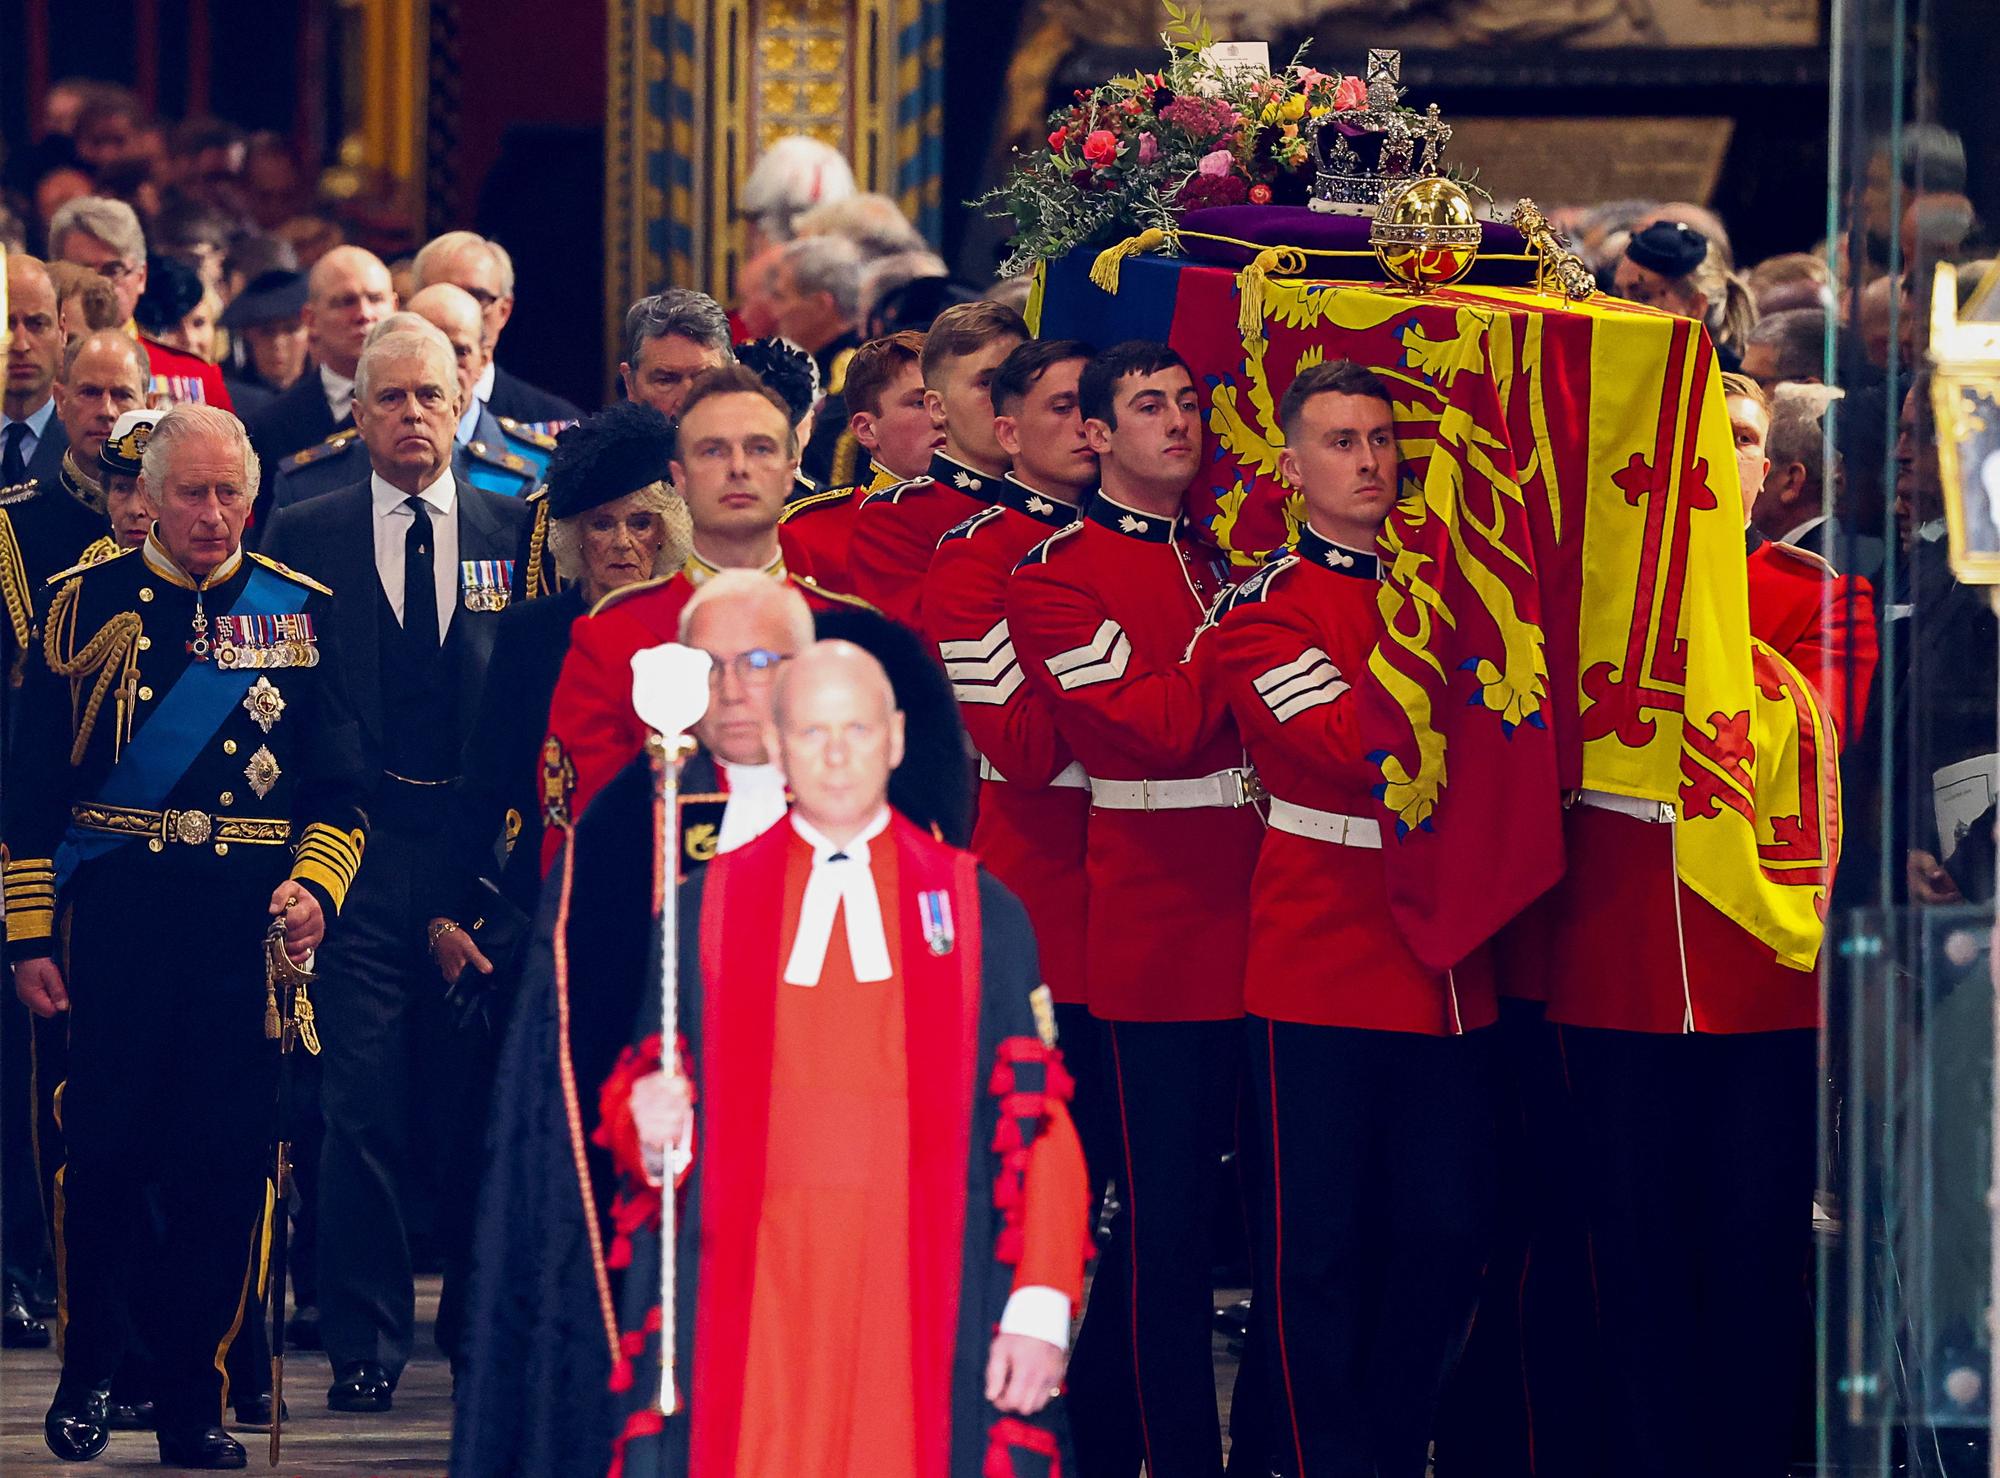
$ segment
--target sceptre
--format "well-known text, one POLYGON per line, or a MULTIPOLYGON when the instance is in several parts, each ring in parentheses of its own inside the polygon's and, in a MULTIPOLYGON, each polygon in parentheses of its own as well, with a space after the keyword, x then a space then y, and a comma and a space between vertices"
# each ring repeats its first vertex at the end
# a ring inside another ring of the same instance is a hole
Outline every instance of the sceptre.
MULTIPOLYGON (((656 870, 661 941, 659 982, 662 1068, 678 1071, 678 889, 680 850, 678 799, 680 769, 697 745, 688 732, 707 710, 712 659, 704 652, 674 643, 636 652, 632 658, 634 710, 653 732, 648 742, 654 769, 659 830, 656 870)), ((680 1403, 675 1381, 677 1236, 673 1175, 669 1169, 662 1187, 660 1242, 661 1369, 658 1407, 663 1415, 675 1415, 680 1403)))

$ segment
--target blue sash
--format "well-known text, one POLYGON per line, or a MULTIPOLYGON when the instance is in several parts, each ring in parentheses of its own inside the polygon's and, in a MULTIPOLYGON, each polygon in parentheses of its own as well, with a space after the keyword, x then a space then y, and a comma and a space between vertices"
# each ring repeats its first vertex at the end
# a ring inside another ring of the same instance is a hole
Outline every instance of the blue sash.
MULTIPOLYGON (((106 806, 163 811, 167 798, 262 672, 251 668, 222 669, 210 661, 192 661, 128 744, 95 799, 106 806)), ((308 589, 253 563, 248 581, 228 615, 290 615, 302 610, 308 589)), ((109 853, 134 838, 81 829, 72 823, 54 857, 57 890, 61 889, 80 864, 109 853)))

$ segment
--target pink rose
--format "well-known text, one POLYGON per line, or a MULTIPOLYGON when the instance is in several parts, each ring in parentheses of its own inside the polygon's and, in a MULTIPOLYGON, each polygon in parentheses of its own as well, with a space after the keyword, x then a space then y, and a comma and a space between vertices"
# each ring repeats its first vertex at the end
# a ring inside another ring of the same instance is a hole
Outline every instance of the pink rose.
POLYGON ((1149 132, 1141 132, 1138 137, 1137 160, 1140 165, 1150 165, 1157 161, 1159 151, 1157 137, 1149 132))
POLYGON ((1121 149, 1115 134, 1107 130, 1097 130, 1090 133, 1084 142, 1082 152, 1085 160, 1100 169, 1113 163, 1121 149))
POLYGON ((1061 153, 1066 145, 1068 138, 1068 129, 1066 125, 1058 128, 1048 136, 1047 143, 1052 153, 1061 153))
POLYGON ((1309 90, 1320 83, 1332 80, 1328 75, 1308 66, 1299 66, 1295 73, 1298 86, 1303 91, 1309 90))
POLYGON ((1341 80, 1333 95, 1332 107, 1337 111, 1352 111, 1366 108, 1368 101, 1366 84, 1360 77, 1350 75, 1341 80))
POLYGON ((1199 174, 1212 178, 1220 178, 1228 175, 1233 167, 1233 157, 1227 149, 1218 149, 1202 157, 1198 163, 1197 169, 1199 174))

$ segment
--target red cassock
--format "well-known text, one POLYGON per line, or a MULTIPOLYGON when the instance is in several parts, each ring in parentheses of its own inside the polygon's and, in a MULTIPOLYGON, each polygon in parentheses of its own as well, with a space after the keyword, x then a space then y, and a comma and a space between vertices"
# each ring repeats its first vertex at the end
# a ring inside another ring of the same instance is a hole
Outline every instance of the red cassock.
POLYGON ((1074 505, 1035 492, 1010 477, 987 484, 996 502, 944 535, 923 585, 922 606, 927 636, 945 664, 968 734, 980 755, 981 787, 972 851, 1026 906, 1037 936, 1044 976, 1058 1005, 1082 1004, 1084 1000, 1085 841, 1089 807, 1088 779, 1058 730, 1049 698, 1027 682, 1010 636, 1006 610, 1008 581, 1018 563, 1040 543, 1078 517, 1074 505))
POLYGON ((865 498, 855 517, 847 555, 852 592, 890 617, 917 631, 924 630, 921 614, 926 575, 943 535, 990 504, 998 479, 970 468, 941 453, 936 453, 926 476, 890 486, 865 498))
POLYGON ((843 594, 854 594, 849 555, 854 522, 862 503, 874 493, 895 485, 897 480, 878 468, 875 478, 867 484, 820 489, 804 477, 797 478, 797 490, 781 514, 779 533, 782 554, 788 568, 811 577, 821 588, 843 594))
POLYGON ((200 403, 233 412, 233 404, 219 367, 193 354, 172 347, 145 336, 139 338, 148 359, 150 376, 148 402, 159 409, 182 403, 200 403))
POLYGON ((1233 710, 1258 777, 1269 794, 1268 822, 1253 880, 1245 1008, 1281 1022, 1436 1035, 1463 1033, 1492 1023, 1497 1013, 1490 960, 1481 948, 1450 972, 1432 972, 1414 957, 1389 913, 1381 835, 1370 790, 1381 775, 1369 762, 1353 685, 1367 682, 1369 656, 1381 633, 1377 556, 1332 544, 1306 527, 1294 555, 1278 559, 1228 595, 1199 644, 1218 644, 1233 710))
MULTIPOLYGON (((1734 1033, 1816 1028, 1821 1020, 1818 974, 1782 966, 1770 949, 1676 879, 1671 823, 1639 815, 1660 809, 1611 797, 1609 808, 1587 791, 1565 819, 1566 872, 1540 916, 1550 927, 1547 1019, 1572 1026, 1658 1033, 1734 1033)), ((1864 711, 1878 656, 1870 588, 1864 580, 1838 575, 1818 557, 1788 545, 1760 542, 1748 554, 1749 612, 1752 633, 1782 654, 1807 679, 1841 732, 1852 733, 1864 711)))
POLYGON ((1027 679, 1053 704, 1058 731, 1091 778, 1093 805, 1088 827, 1085 967, 1092 1015, 1115 1021, 1223 1021, 1242 1015, 1250 881, 1263 829, 1249 801, 1241 747, 1218 668, 1218 645, 1193 643, 1208 607, 1227 585, 1219 555, 1193 542, 1184 521, 1144 514, 1096 494, 1079 522, 1042 543, 1017 569, 1007 589, 1007 625, 1027 679))
MULTIPOLYGON (((693 556, 684 569, 672 576, 616 590, 575 623, 550 708, 549 732, 543 746, 542 790, 545 825, 541 863, 545 876, 561 850, 561 831, 643 748, 647 730, 632 707, 632 655, 642 650, 678 640, 679 617, 696 589, 717 571, 693 556)), ((764 572, 793 584, 816 612, 853 605, 852 600, 823 591, 811 578, 789 573, 780 559, 764 572)))
POLYGON ((711 865, 684 903, 681 1025, 697 1095, 691 1164, 681 1185, 678 1381, 689 1397, 688 1420, 667 1427, 651 1409, 653 1359, 658 1285, 643 1252, 658 1223, 659 1192, 646 1186, 629 1108, 632 1083, 659 1064, 657 1033, 623 1060, 603 1089, 600 1135, 625 1175, 610 1263, 645 1273, 623 1289, 625 1344, 613 1387, 633 1409, 619 1442, 620 1462, 657 1440, 641 1470, 703 1478, 758 1474, 933 1478, 1015 1470, 1010 1453, 1052 1452, 1026 1424, 986 1408, 975 1390, 993 1333, 997 1287, 1052 1290, 1078 1305, 1089 1244, 1089 1189, 1046 1019, 1031 1013, 1033 949, 1021 911, 958 853, 893 814, 885 830, 843 850, 866 859, 881 920, 888 978, 862 982, 850 954, 846 904, 838 904, 816 981, 787 980, 815 862, 814 847, 788 821, 711 865))

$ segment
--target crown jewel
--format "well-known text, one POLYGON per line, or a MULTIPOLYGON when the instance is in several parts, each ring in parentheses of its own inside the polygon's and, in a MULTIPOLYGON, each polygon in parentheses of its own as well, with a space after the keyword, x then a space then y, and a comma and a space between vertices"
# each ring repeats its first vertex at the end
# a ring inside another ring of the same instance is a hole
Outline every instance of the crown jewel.
POLYGON ((1336 110, 1310 122, 1309 129, 1318 165, 1309 203, 1314 210, 1354 214, 1371 214, 1389 191, 1412 179, 1440 173, 1442 151, 1453 133, 1434 102, 1421 115, 1402 105, 1401 52, 1393 49, 1370 49, 1365 72, 1366 101, 1362 107, 1336 110))

